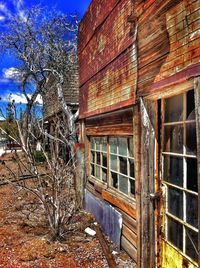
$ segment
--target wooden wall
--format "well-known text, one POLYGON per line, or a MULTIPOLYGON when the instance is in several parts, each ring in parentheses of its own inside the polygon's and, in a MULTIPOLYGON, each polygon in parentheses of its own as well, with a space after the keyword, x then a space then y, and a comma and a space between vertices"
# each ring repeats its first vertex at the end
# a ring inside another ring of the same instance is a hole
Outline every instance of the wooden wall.
MULTIPOLYGON (((136 204, 129 205, 133 213, 129 213, 126 209, 127 200, 122 200, 119 196, 90 178, 90 174, 88 172, 89 181, 87 187, 92 193, 109 202, 122 211, 124 222, 122 233, 122 246, 131 254, 134 259, 138 259, 138 267, 152 267, 155 261, 152 247, 145 247, 145 238, 151 239, 146 231, 152 227, 152 222, 149 226, 145 216, 145 206, 147 214, 152 216, 152 205, 145 200, 145 196, 149 193, 147 187, 153 192, 154 186, 152 181, 147 185, 148 171, 152 172, 151 156, 146 151, 144 140, 146 128, 142 124, 142 119, 138 111, 137 118, 141 125, 130 125, 129 118, 126 113, 111 118, 109 112, 129 107, 137 108, 137 102, 142 103, 144 96, 161 96, 169 90, 172 85, 187 87, 191 78, 200 75, 200 0, 97 0, 93 0, 87 12, 80 25, 79 34, 80 100, 80 117, 85 128, 85 137, 101 135, 122 135, 135 134, 136 144, 135 148, 136 176, 136 204), (141 164, 148 167, 145 171, 141 169, 141 164), (123 119, 119 122, 119 118, 123 119)), ((131 121, 135 121, 136 116, 134 114, 131 121)), ((152 153, 154 149, 152 140, 152 153)), ((155 121, 155 112, 153 116, 155 121)), ((85 153, 88 154, 88 148, 85 153)), ((151 109, 155 108, 154 104, 151 109)))
POLYGON ((104 111, 110 111, 117 108, 116 107, 129 105, 134 103, 137 75, 137 62, 136 49, 131 31, 131 25, 128 21, 128 17, 131 15, 133 8, 133 1, 129 0, 119 1, 93 1, 80 26, 79 35, 79 54, 80 76, 80 100, 81 104, 80 111, 80 117, 83 118, 93 115, 98 114, 99 110, 104 111), (91 30, 91 24, 93 27, 91 30))
MULTIPOLYGON (((129 254, 136 262, 137 258, 137 246, 138 234, 137 229, 138 227, 136 217, 136 202, 132 199, 128 199, 122 194, 118 193, 113 189, 108 186, 108 184, 95 179, 90 176, 90 158, 89 151, 90 151, 88 142, 86 141, 86 158, 88 163, 87 168, 87 176, 88 180, 87 185, 87 189, 94 195, 102 200, 108 202, 112 205, 122 214, 123 222, 121 242, 121 245, 129 254)), ((104 115, 96 116, 98 117, 89 118, 85 120, 85 135, 87 140, 90 136, 103 136, 107 135, 116 136, 132 136, 134 131, 133 126, 133 109, 126 109, 104 115)), ((136 124, 135 127, 136 130, 136 124)))
POLYGON ((137 8, 140 14, 139 18, 138 39, 138 64, 139 68, 138 77, 138 96, 144 96, 155 92, 169 85, 184 81, 200 73, 200 49, 199 45, 200 41, 200 0, 166 0, 168 1, 156 0, 153 1, 149 0, 147 1, 143 1, 137 8))

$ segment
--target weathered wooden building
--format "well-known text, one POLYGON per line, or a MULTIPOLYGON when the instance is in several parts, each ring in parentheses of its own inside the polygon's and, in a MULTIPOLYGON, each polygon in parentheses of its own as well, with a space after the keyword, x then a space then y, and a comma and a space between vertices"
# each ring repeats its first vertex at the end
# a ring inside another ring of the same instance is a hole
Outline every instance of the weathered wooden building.
POLYGON ((199 229, 200 205, 199 193, 200 189, 200 0, 93 0, 80 25, 79 32, 80 99, 80 116, 82 140, 85 144, 85 157, 87 178, 86 205, 96 216, 101 224, 105 225, 106 218, 111 221, 106 226, 111 237, 114 230, 120 226, 114 215, 118 212, 122 217, 122 229, 120 239, 121 246, 135 259, 138 267, 198 267, 200 243, 199 229), (108 205, 113 209, 108 211, 108 205))

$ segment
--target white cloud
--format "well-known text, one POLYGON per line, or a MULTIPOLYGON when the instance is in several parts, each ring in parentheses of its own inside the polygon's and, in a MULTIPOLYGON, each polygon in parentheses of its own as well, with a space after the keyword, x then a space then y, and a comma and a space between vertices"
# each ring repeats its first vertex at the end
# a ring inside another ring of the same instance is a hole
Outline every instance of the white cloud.
POLYGON ((7 9, 6 5, 1 2, 0 3, 0 11, 5 12, 3 13, 7 13, 7 9))
POLYGON ((21 76, 21 75, 18 69, 17 69, 13 67, 9 68, 4 68, 3 71, 3 75, 5 79, 7 79, 20 80, 21 76))
POLYGON ((0 21, 4 21, 6 19, 5 16, 0 15, 0 21))
MULTIPOLYGON (((19 93, 11 93, 13 94, 8 94, 3 96, 2 99, 2 101, 6 102, 10 99, 15 101, 16 104, 27 104, 27 101, 24 95, 19 93)), ((37 102, 37 104, 42 105, 43 103, 42 99, 40 95, 38 95, 35 102, 37 102)), ((28 97, 31 98, 31 96, 32 95, 28 94, 28 97)))

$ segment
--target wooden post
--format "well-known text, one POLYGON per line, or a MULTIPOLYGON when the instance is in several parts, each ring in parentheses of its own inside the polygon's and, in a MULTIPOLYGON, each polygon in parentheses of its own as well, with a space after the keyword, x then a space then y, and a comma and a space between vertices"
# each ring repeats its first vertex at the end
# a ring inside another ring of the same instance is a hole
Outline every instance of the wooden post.
MULTIPOLYGON (((197 147, 197 152, 198 170, 198 226, 199 230, 198 235, 198 251, 200 254, 200 77, 194 79, 194 86, 195 104, 196 123, 197 147)), ((200 268, 200 257, 199 255, 198 261, 198 265, 200 268)))
POLYGON ((141 222, 141 182, 140 178, 141 178, 140 174, 141 150, 141 135, 140 116, 140 107, 136 105, 135 107, 134 105, 133 116, 133 130, 134 150, 134 159, 135 173, 136 201, 136 212, 137 232, 137 267, 140 268, 141 266, 141 254, 140 250, 141 248, 140 244, 141 240, 140 238, 141 222))
POLYGON ((156 130, 155 132, 156 124, 156 114, 157 106, 155 101, 143 100, 141 97, 140 101, 141 119, 141 212, 140 216, 141 228, 140 232, 141 256, 141 268, 151 268, 155 267, 155 227, 154 210, 153 203, 150 198, 150 194, 155 192, 155 150, 156 130))

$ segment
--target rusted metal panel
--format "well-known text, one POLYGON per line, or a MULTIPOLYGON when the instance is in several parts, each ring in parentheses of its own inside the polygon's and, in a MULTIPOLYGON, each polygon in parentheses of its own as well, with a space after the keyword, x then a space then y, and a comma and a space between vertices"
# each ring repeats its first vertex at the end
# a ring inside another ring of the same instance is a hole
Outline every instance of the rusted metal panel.
POLYGON ((95 217, 98 222, 101 226, 103 231, 108 235, 110 239, 118 245, 120 245, 120 241, 122 225, 122 215, 110 205, 107 202, 103 201, 92 194, 88 191, 86 191, 85 200, 85 202, 86 210, 92 213, 95 217))

